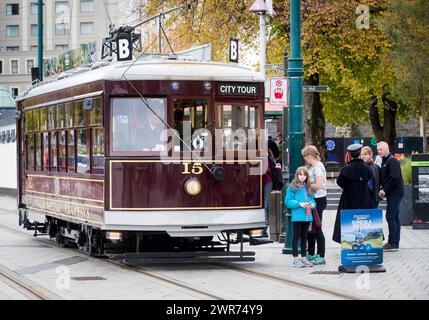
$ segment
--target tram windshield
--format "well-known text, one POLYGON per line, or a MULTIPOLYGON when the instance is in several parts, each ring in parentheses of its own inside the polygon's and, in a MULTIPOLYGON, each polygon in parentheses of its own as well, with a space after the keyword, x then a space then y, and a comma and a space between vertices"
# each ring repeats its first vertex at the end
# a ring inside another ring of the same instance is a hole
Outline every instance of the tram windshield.
POLYGON ((206 130, 208 122, 208 104, 206 99, 174 99, 174 128, 178 133, 180 137, 174 136, 174 145, 175 151, 204 150, 208 147, 209 130, 206 130))
POLYGON ((219 104, 217 107, 217 119, 218 126, 223 132, 223 148, 226 150, 235 150, 256 149, 258 148, 257 141, 258 131, 257 133, 258 125, 258 108, 256 105, 238 104, 219 104))
POLYGON ((165 130, 166 114, 166 99, 160 98, 147 98, 145 99, 150 108, 147 107, 146 103, 139 98, 114 98, 111 100, 112 110, 112 127, 113 143, 112 150, 115 152, 128 152, 151 151, 163 151, 165 147, 165 143, 161 141, 161 133, 165 130))

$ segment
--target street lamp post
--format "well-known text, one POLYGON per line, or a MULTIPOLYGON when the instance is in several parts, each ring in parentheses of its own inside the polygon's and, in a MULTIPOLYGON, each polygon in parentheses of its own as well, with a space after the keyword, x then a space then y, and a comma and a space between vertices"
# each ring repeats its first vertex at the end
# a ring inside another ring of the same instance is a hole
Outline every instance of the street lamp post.
MULTIPOLYGON (((303 77, 304 72, 303 65, 303 61, 301 55, 301 43, 300 39, 301 33, 301 23, 300 0, 290 0, 290 39, 291 57, 289 58, 288 71, 290 87, 289 94, 289 122, 290 126, 289 139, 289 181, 293 179, 296 170, 302 163, 302 157, 301 153, 302 145, 302 137, 303 133, 302 124, 303 77)), ((288 218, 285 243, 283 253, 291 253, 291 242, 293 235, 292 224, 288 218)))
POLYGON ((255 13, 259 15, 259 20, 260 32, 259 36, 260 52, 260 73, 265 80, 266 51, 266 24, 265 17, 267 12, 267 8, 266 4, 264 0, 256 0, 250 8, 250 11, 255 13))

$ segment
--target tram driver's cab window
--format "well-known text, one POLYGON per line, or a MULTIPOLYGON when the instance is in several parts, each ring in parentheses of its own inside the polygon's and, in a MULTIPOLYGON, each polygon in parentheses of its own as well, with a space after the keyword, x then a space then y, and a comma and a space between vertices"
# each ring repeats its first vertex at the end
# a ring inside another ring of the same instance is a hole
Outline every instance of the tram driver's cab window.
POLYGON ((163 151, 166 143, 162 142, 161 135, 166 128, 165 124, 166 122, 166 99, 160 98, 147 98, 143 100, 139 98, 112 98, 112 152, 119 152, 163 151))
POLYGON ((174 151, 205 150, 208 145, 209 132, 208 129, 208 105, 206 99, 174 99, 174 128, 177 132, 179 136, 174 136, 174 151))
POLYGON ((223 146, 224 150, 245 150, 248 148, 258 148, 258 135, 259 133, 257 129, 259 129, 258 122, 258 109, 256 105, 234 104, 219 104, 217 107, 217 122, 220 129, 222 129, 223 135, 223 146))

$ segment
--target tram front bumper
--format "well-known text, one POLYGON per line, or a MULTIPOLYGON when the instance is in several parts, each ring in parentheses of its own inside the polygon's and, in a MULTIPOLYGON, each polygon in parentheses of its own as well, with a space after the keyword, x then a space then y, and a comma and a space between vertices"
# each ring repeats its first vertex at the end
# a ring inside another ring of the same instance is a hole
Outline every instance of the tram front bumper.
POLYGON ((176 210, 172 211, 105 211, 104 218, 103 230, 132 231, 165 231, 172 237, 186 237, 217 236, 221 231, 232 230, 237 230, 263 228, 265 227, 265 213, 264 209, 241 209, 237 210, 186 210, 180 211, 176 210))

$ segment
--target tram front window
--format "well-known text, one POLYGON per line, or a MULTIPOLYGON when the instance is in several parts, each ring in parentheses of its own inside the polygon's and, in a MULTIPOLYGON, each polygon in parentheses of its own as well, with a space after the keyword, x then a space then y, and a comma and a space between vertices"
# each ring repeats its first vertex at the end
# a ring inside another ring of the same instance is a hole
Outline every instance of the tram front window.
POLYGON ((128 152, 151 151, 163 151, 165 147, 165 142, 161 142, 161 134, 166 128, 164 122, 166 122, 166 99, 158 98, 148 98, 143 101, 139 98, 114 98, 111 100, 112 106, 112 134, 113 138, 112 149, 113 152, 128 152), (146 104, 149 104, 150 110, 146 104))
POLYGON ((258 140, 258 134, 257 129, 259 128, 258 121, 258 109, 256 105, 232 104, 219 104, 217 107, 217 116, 219 128, 223 130, 223 146, 225 150, 244 150, 247 148, 258 148, 257 142, 258 140))
POLYGON ((174 99, 174 128, 178 133, 180 137, 174 136, 174 151, 189 151, 190 149, 195 150, 205 150, 207 146, 207 141, 209 133, 207 130, 198 130, 201 129, 206 129, 208 122, 208 105, 206 99, 174 99))

